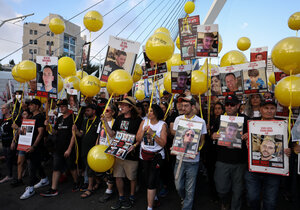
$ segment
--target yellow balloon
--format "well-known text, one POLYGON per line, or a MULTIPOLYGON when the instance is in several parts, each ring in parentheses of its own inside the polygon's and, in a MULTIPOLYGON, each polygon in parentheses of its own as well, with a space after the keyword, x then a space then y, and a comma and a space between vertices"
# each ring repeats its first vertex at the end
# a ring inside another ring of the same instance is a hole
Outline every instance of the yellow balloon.
POLYGON ((99 12, 95 11, 88 11, 84 17, 83 21, 85 26, 88 30, 92 32, 96 32, 98 31, 102 28, 103 24, 103 18, 101 14, 99 12))
POLYGON ((76 74, 76 64, 72 58, 68 57, 63 57, 58 60, 58 73, 64 78, 68 77, 69 76, 75 76, 76 74))
POLYGON ((23 83, 27 81, 25 80, 18 75, 18 64, 14 66, 12 70, 12 75, 15 80, 21 83, 23 83))
POLYGON ((190 1, 186 2, 186 3, 184 7, 184 9, 187 14, 191 14, 194 10, 195 9, 195 5, 194 2, 190 1))
POLYGON ((117 94, 118 95, 122 95, 129 92, 131 90, 133 83, 132 77, 131 76, 127 71, 120 69, 112 72, 108 78, 107 87, 111 89, 113 93, 117 94))
POLYGON ((275 72, 271 73, 268 79, 271 84, 275 84, 276 83, 275 78, 275 73, 273 73, 275 72))
POLYGON ((167 70, 170 71, 171 71, 171 67, 173 66, 186 65, 187 65, 186 61, 182 60, 181 59, 181 55, 179 53, 175 53, 167 62, 167 70))
POLYGON ((164 27, 159 27, 161 28, 156 29, 154 33, 159 33, 160 32, 168 34, 170 37, 170 33, 168 29, 164 27))
POLYGON ((160 32, 154 34, 147 40, 145 48, 146 53, 149 59, 157 63, 162 63, 166 61, 172 57, 174 50, 174 45, 173 41, 170 36, 165 33, 160 32))
POLYGON ((280 41, 273 47, 271 56, 273 64, 279 69, 286 73, 286 74, 290 74, 291 73, 292 75, 300 73, 300 37, 289 37, 280 41))
POLYGON ((79 86, 80 80, 77 76, 68 76, 70 77, 66 77, 64 81, 65 84, 72 84, 73 88, 77 90, 79 90, 79 86))
POLYGON ((171 72, 167 72, 164 76, 164 88, 167 92, 172 93, 171 80, 171 72))
POLYGON ((93 171, 98 172, 105 172, 112 168, 114 164, 115 159, 114 156, 104 153, 104 152, 107 148, 107 146, 103 145, 97 145, 93 147, 92 147, 88 153, 87 157, 87 161, 89 166, 93 171))
POLYGON ((82 94, 86 96, 87 97, 92 97, 99 93, 100 89, 100 81, 97 77, 90 75, 88 75, 81 80, 79 84, 79 88, 82 94))
POLYGON ((223 45, 223 41, 221 36, 219 33, 218 37, 219 35, 218 39, 219 43, 218 44, 218 53, 220 53, 222 49, 223 45))
POLYGON ((250 48, 251 44, 251 42, 249 38, 245 37, 242 37, 238 40, 237 45, 238 49, 242 51, 248 50, 250 48))
POLYGON ((140 80, 142 76, 143 72, 143 71, 140 65, 139 64, 135 64, 135 67, 134 72, 132 78, 134 83, 140 80))
POLYGON ((272 84, 269 80, 268 82, 268 86, 271 87, 272 85, 272 84))
POLYGON ((24 60, 18 64, 18 68, 17 73, 18 71, 18 76, 25 80, 25 81, 29 81, 36 78, 36 64, 33 62, 28 60, 24 60))
POLYGON ((179 35, 176 39, 176 46, 180 51, 180 38, 179 35))
POLYGON ((213 64, 207 64, 207 62, 205 62, 203 66, 202 65, 200 69, 203 73, 204 72, 204 70, 207 75, 209 73, 209 69, 213 70, 211 69, 216 69, 219 67, 217 65, 213 64))
POLYGON ((56 18, 52 18, 49 23, 49 27, 51 31, 55 34, 59 34, 63 33, 65 29, 65 25, 64 21, 57 17, 56 18))
POLYGON ((279 103, 287 107, 291 105, 292 107, 296 107, 300 106, 300 77, 298 77, 293 75, 284 78, 279 81, 275 87, 275 96, 279 103))
POLYGON ((100 81, 100 86, 102 87, 106 87, 107 86, 107 82, 100 81))
POLYGON ((58 93, 60 93, 64 86, 63 78, 59 75, 58 76, 58 93))
POLYGON ((300 31, 300 12, 295 12, 297 13, 292 14, 289 19, 288 21, 288 25, 290 29, 298 31, 299 29, 300 31))
POLYGON ((202 94, 206 92, 208 88, 207 81, 207 75, 202 72, 198 70, 192 72, 191 81, 191 93, 195 95, 197 95, 202 94))
POLYGON ((145 94, 143 90, 139 89, 135 92, 135 95, 136 99, 140 101, 144 100, 145 96, 145 94))
POLYGON ((247 59, 245 55, 241 52, 236 50, 234 50, 227 52, 221 59, 220 66, 222 67, 234 65, 240 64, 247 63, 247 59))
POLYGON ((76 75, 80 80, 84 77, 88 75, 87 72, 80 70, 76 72, 76 75))

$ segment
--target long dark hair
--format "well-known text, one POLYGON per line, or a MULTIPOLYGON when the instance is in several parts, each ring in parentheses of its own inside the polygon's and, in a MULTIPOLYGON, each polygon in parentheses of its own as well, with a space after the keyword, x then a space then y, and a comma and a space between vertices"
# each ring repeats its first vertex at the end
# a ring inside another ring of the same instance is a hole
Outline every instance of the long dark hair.
POLYGON ((164 113, 160 106, 156 104, 152 104, 152 107, 151 107, 155 116, 156 116, 157 120, 162 120, 164 117, 164 113))

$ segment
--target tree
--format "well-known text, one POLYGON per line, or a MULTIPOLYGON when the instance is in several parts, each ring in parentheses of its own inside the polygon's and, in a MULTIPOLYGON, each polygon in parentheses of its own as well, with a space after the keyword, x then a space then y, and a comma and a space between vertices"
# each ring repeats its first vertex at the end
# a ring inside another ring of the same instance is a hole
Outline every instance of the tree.
POLYGON ((13 59, 9 61, 9 64, 12 66, 16 65, 15 64, 14 60, 13 59))

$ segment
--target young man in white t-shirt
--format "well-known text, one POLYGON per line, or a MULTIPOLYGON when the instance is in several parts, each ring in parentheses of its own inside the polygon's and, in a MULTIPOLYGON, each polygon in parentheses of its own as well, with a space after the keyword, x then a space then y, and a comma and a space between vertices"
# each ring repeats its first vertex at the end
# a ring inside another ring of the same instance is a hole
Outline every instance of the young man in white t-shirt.
MULTIPOLYGON (((199 164, 200 156, 199 151, 197 155, 194 159, 183 157, 182 165, 181 165, 178 177, 175 181, 176 188, 180 196, 183 201, 182 209, 187 210, 192 209, 193 205, 194 194, 199 164)), ((179 102, 182 102, 182 107, 184 114, 177 117, 175 120, 173 127, 172 134, 176 135, 175 134, 178 127, 179 121, 182 119, 194 121, 202 122, 201 136, 200 145, 204 142, 205 135, 207 132, 206 125, 205 121, 201 118, 195 115, 193 110, 195 109, 196 102, 194 98, 190 94, 190 96, 183 97, 178 99, 179 102)), ((177 158, 174 170, 174 174, 176 174, 180 159, 183 156, 178 155, 177 158)))

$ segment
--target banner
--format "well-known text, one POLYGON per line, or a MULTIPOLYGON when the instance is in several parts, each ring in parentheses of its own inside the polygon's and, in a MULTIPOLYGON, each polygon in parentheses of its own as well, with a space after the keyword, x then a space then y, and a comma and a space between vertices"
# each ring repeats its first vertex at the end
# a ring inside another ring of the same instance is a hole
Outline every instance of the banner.
POLYGON ((190 60, 195 58, 196 56, 196 51, 195 46, 196 48, 197 30, 197 26, 200 25, 200 18, 198 14, 197 16, 193 16, 185 18, 183 18, 178 20, 179 26, 179 31, 181 58, 183 60, 190 60))
POLYGON ((108 46, 106 58, 104 63, 104 67, 101 75, 100 80, 104 82, 107 82, 108 78, 111 73, 112 72, 119 69, 123 69, 127 71, 132 75, 135 67, 136 58, 139 51, 140 45, 140 43, 116 37, 110 36, 108 46))
POLYGON ((202 131, 202 122, 181 119, 179 122, 174 139, 173 144, 171 148, 171 154, 176 155, 184 154, 184 159, 189 159, 187 158, 193 159, 197 156, 198 152, 199 144, 202 131))
POLYGON ((36 95, 42 97, 44 97, 57 98, 57 94, 58 72, 57 68, 58 62, 58 58, 56 57, 42 56, 36 56, 37 70, 36 82, 37 86, 36 91, 37 89, 36 95))
POLYGON ((244 83, 243 81, 244 87, 244 92, 245 94, 249 94, 267 92, 268 90, 268 84, 266 72, 266 63, 263 61, 256 61, 258 62, 253 62, 245 64, 245 68, 243 70, 243 75, 244 83))
POLYGON ((190 90, 191 86, 191 78, 192 68, 192 64, 187 64, 189 65, 173 66, 171 68, 171 81, 172 93, 180 93, 178 94, 184 93, 185 90, 190 90))
POLYGON ((262 120, 257 121, 255 120, 249 120, 248 123, 249 130, 248 137, 248 151, 249 171, 253 172, 257 172, 275 174, 289 176, 289 160, 288 156, 284 153, 284 149, 288 148, 287 121, 279 120, 264 121, 262 120))
POLYGON ((242 138, 243 129, 244 117, 221 115, 220 122, 220 126, 219 131, 220 137, 217 144, 220 146, 224 146, 230 148, 242 148, 242 141, 241 136, 242 138))
POLYGON ((21 130, 19 137, 18 143, 17 150, 24 151, 31 147, 33 135, 35 124, 35 120, 33 119, 25 119, 22 121, 21 130))
POLYGON ((124 160, 126 157, 128 153, 129 148, 132 146, 135 140, 135 135, 124 132, 117 131, 114 139, 110 143, 109 147, 105 150, 105 153, 115 156, 117 158, 124 160))
POLYGON ((217 24, 214 24, 210 25, 198 25, 197 28, 197 45, 196 56, 199 57, 217 57, 218 55, 218 26, 217 24))
POLYGON ((268 47, 261 47, 257 48, 251 48, 250 51, 250 62, 262 61, 266 61, 265 62, 267 66, 267 63, 268 47))

